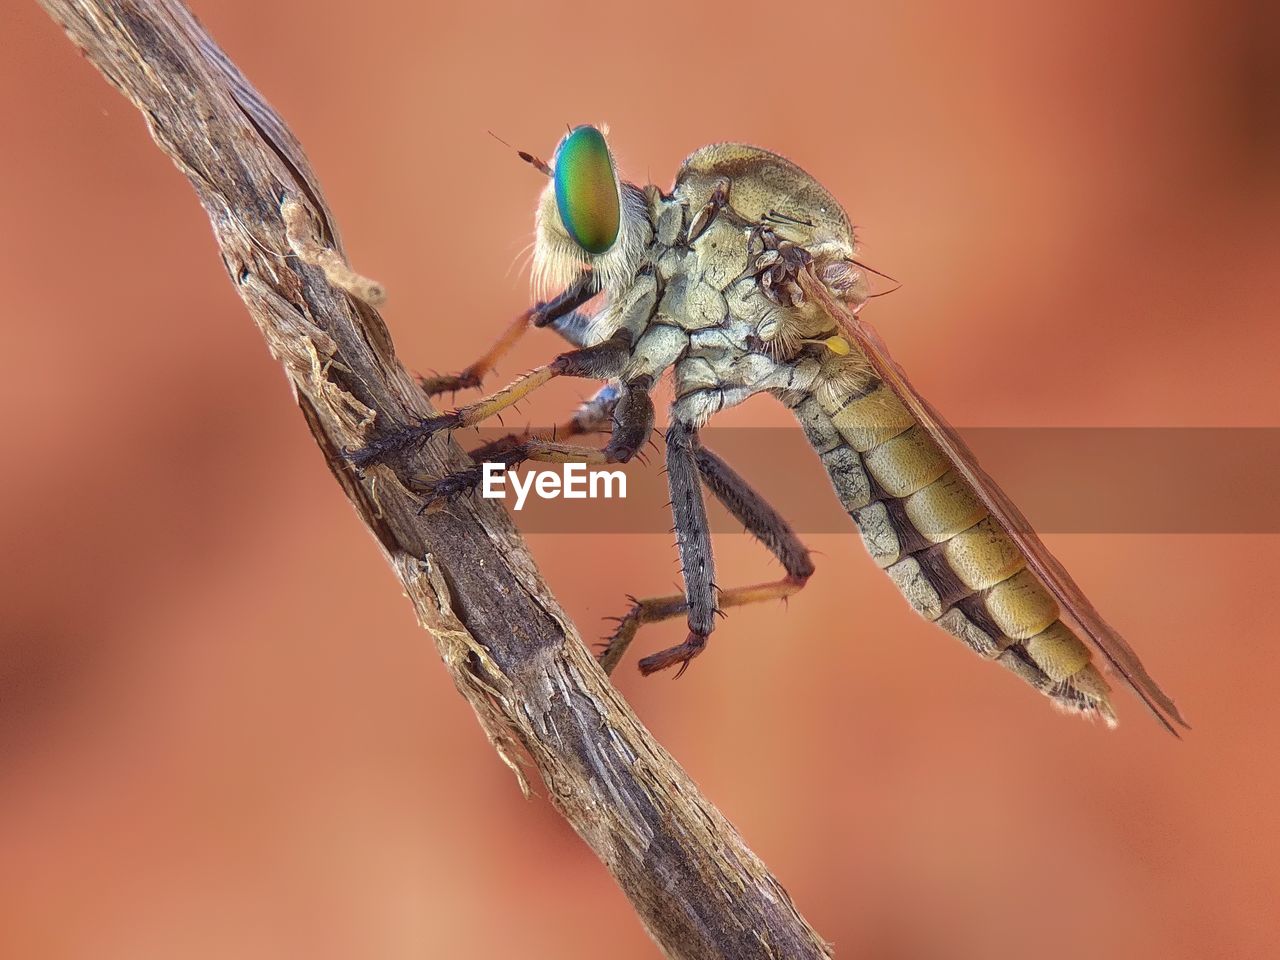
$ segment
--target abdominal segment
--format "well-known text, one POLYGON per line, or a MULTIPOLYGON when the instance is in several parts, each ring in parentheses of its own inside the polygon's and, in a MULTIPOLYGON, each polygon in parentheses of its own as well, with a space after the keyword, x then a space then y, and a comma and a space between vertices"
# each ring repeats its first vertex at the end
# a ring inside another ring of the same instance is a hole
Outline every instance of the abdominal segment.
POLYGON ((1066 710, 1100 716, 1111 726, 1115 721, 1105 681, 1092 663, 1089 649, 1059 618, 1059 605, 1027 565, 1024 555, 943 452, 887 385, 874 379, 836 396, 820 393, 803 397, 794 407, 809 440, 821 458, 841 503, 855 522, 869 552, 919 614, 965 642, 979 654, 1010 669, 1066 710))

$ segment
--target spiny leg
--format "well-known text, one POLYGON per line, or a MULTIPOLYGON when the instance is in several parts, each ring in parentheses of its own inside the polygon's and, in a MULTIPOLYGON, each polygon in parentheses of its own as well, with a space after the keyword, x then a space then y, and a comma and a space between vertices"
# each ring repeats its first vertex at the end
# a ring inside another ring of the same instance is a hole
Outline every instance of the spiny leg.
POLYGON ((512 436, 490 444, 475 453, 478 462, 473 466, 438 479, 415 484, 425 497, 424 509, 437 501, 451 499, 461 494, 474 492, 483 482, 486 463, 498 463, 509 470, 526 461, 561 463, 576 462, 597 465, 629 462, 648 440, 653 428, 654 410, 649 392, 652 387, 652 378, 644 376, 622 385, 620 397, 608 403, 612 410, 612 428, 609 442, 601 448, 563 442, 557 439, 531 436, 520 438, 512 436))
POLYGON ((673 518, 685 587, 686 612, 689 634, 683 643, 642 659, 639 665, 642 672, 647 674, 678 665, 677 677, 682 674, 691 660, 702 652, 713 629, 716 610, 716 594, 714 565, 705 506, 699 481, 696 451, 698 444, 696 428, 678 421, 670 426, 667 433, 666 463, 673 518))
MULTIPOLYGON (((419 377, 420 386, 430 396, 478 387, 499 361, 531 327, 552 326, 557 329, 562 326, 569 331, 586 324, 573 312, 597 293, 588 272, 550 301, 534 305, 518 316, 486 353, 459 373, 419 377)), ((573 342, 572 336, 565 336, 573 342)))
POLYGON ((561 354, 554 360, 518 378, 506 387, 476 402, 447 413, 421 419, 415 424, 393 428, 372 439, 365 447, 349 454, 349 459, 358 467, 364 467, 420 444, 438 432, 476 425, 512 405, 551 380, 562 376, 581 377, 599 380, 612 379, 621 373, 630 356, 631 334, 622 329, 609 340, 602 343, 561 354))
MULTIPOLYGON (((619 627, 607 642, 598 659, 607 673, 611 673, 624 655, 640 627, 674 618, 690 609, 685 595, 671 595, 666 597, 639 599, 632 598, 633 606, 619 621, 619 627)), ((734 588, 717 590, 718 610, 747 605, 768 600, 785 599, 802 589, 807 579, 788 575, 782 579, 734 588)), ((642 660, 639 668, 647 675, 672 664, 666 663, 649 668, 648 664, 656 658, 680 649, 682 646, 642 660)))
MULTIPOLYGON (((534 434, 530 431, 509 434, 471 451, 472 458, 481 461, 507 450, 516 443, 535 436, 545 439, 558 439, 592 433, 608 432, 616 405, 622 393, 622 387, 616 383, 607 383, 590 398, 581 404, 569 420, 552 428, 549 434, 534 434)), ((574 310, 561 314, 552 309, 550 304, 546 312, 552 319, 548 326, 575 347, 585 347, 593 318, 574 310)))
POLYGON ((491 372, 498 362, 524 334, 530 327, 537 305, 526 310, 513 321, 494 344, 479 358, 457 374, 420 375, 418 381, 423 391, 430 396, 479 387, 487 374, 491 372))
POLYGON ((518 378, 506 387, 474 403, 449 412, 420 419, 414 424, 396 427, 378 433, 363 447, 348 454, 348 459, 358 468, 364 468, 424 442, 436 433, 477 424, 510 406, 559 375, 555 360, 518 378))
POLYGON ((789 577, 804 582, 815 570, 808 550, 787 522, 768 502, 722 459, 706 448, 700 447, 697 452, 697 462, 702 481, 722 505, 758 540, 781 562, 789 577))
POLYGON ((615 409, 623 389, 618 383, 608 383, 582 404, 569 419, 547 431, 536 433, 530 430, 508 434, 469 451, 471 457, 478 462, 495 459, 520 443, 532 439, 557 440, 594 433, 609 432, 615 409))
MULTIPOLYGON (((782 579, 718 592, 720 609, 773 599, 784 599, 799 591, 815 570, 808 551, 789 525, 768 502, 722 460, 706 448, 699 446, 695 452, 697 466, 704 485, 744 526, 748 531, 777 557, 787 572, 782 579)), ((619 625, 600 655, 600 662, 607 673, 612 671, 623 656, 641 626, 675 617, 689 609, 685 597, 679 595, 633 601, 633 607, 619 620, 619 625)))

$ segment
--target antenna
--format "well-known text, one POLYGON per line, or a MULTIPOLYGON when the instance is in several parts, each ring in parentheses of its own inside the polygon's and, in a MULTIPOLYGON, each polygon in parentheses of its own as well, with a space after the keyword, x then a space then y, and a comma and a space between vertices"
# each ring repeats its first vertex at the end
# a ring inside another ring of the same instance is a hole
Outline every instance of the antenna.
POLYGON ((513 149, 521 160, 529 164, 546 176, 552 177, 552 169, 546 162, 534 155, 522 150, 517 150, 504 140, 496 135, 492 130, 488 130, 489 135, 509 149, 513 149))

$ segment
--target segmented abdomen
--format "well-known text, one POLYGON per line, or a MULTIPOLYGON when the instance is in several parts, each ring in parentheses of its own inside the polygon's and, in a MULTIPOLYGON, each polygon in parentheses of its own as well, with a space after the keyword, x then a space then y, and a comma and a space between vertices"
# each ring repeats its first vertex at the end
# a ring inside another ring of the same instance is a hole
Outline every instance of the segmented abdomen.
POLYGON ((1067 710, 1098 715, 1114 724, 1107 685, 1091 661, 1090 650, 1059 618, 1058 604, 1027 565, 1023 553, 926 431, 885 384, 874 381, 839 397, 806 396, 795 408, 808 439, 820 455, 842 504, 857 524, 868 550, 917 612, 957 637, 982 656, 1002 664, 1067 710))

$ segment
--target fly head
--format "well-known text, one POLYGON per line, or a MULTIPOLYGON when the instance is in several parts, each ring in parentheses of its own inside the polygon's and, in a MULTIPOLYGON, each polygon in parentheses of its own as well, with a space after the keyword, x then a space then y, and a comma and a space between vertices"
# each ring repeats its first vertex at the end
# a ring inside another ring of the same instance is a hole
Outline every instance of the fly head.
POLYGON ((586 270, 591 270, 597 289, 614 296, 631 283, 643 260, 652 235, 644 193, 637 187, 621 180, 603 132, 598 127, 583 125, 570 130, 561 140, 552 159, 550 181, 540 197, 537 210, 533 276, 537 297, 571 284, 586 270))

